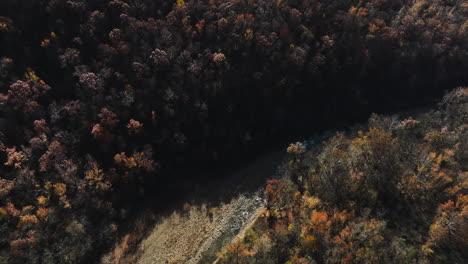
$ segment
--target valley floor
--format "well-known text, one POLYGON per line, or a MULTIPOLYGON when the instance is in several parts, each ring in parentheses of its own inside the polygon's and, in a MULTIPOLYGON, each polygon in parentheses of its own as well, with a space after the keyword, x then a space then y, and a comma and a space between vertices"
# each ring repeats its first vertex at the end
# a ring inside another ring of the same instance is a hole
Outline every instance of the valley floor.
POLYGON ((197 200, 188 199, 183 208, 177 209, 170 214, 159 218, 143 240, 139 244, 134 252, 128 251, 129 238, 125 237, 115 246, 114 250, 102 258, 101 263, 105 264, 110 263, 167 264, 191 264, 212 263, 217 260, 217 254, 224 246, 241 237, 244 232, 264 210, 265 202, 263 196, 264 185, 267 179, 282 176, 284 151, 279 151, 266 154, 250 163, 244 169, 233 172, 212 182, 198 185, 195 189, 197 200), (208 205, 207 200, 212 201, 208 205))

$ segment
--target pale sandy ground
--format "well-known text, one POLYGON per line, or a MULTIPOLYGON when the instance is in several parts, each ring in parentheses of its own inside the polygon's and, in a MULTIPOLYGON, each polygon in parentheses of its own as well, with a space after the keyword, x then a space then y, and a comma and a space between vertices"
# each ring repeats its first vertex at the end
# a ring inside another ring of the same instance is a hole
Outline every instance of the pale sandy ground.
POLYGON ((172 214, 162 217, 155 225, 143 241, 139 244, 136 252, 129 254, 125 252, 127 243, 125 236, 114 249, 102 258, 101 264, 130 264, 134 263, 143 264, 199 264, 212 263, 216 261, 218 252, 232 241, 243 236, 245 229, 252 224, 264 207, 263 192, 264 185, 267 179, 279 177, 283 174, 285 164, 281 162, 284 156, 284 152, 277 152, 265 155, 255 160, 245 168, 220 178, 220 181, 204 187, 206 192, 211 192, 213 197, 221 197, 238 186, 242 186, 245 190, 216 206, 199 205, 183 210, 175 210, 172 214))
POLYGON ((263 206, 263 201, 257 194, 250 197, 241 196, 234 199, 230 202, 215 208, 206 208, 206 205, 199 208, 192 208, 185 216, 179 213, 175 213, 155 226, 149 237, 140 244, 139 252, 140 257, 137 263, 142 264, 165 263, 185 263, 189 264, 204 263, 212 263, 216 258, 216 252, 222 247, 227 244, 247 225, 253 221, 258 212, 263 206))

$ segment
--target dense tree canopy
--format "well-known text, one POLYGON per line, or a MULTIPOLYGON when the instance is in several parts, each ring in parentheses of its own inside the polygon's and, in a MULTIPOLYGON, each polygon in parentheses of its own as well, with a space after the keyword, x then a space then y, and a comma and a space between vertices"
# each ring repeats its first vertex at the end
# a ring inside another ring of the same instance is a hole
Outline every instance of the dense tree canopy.
MULTIPOLYGON (((164 176, 163 172, 182 165, 188 167, 236 157, 236 153, 251 151, 272 140, 359 115, 388 106, 410 105, 433 100, 447 89, 467 83, 468 43, 468 7, 465 1, 383 0, 282 0, 274 1, 252 0, 176 0, 1 0, 0 6, 0 207, 0 253, 7 249, 10 263, 87 263, 114 238, 131 202, 164 176)), ((434 145, 442 144, 434 133, 434 145)), ((362 155, 372 151, 363 147, 362 155)), ((374 183, 383 179, 367 179, 374 183)))
POLYGON ((341 133, 332 136, 321 145, 306 149, 304 143, 291 144, 288 150, 291 157, 285 179, 270 180, 265 190, 267 207, 242 239, 238 240, 224 248, 217 263, 255 264, 276 263, 298 264, 347 263, 359 264, 364 263, 465 263, 468 256, 468 187, 468 89, 460 88, 447 95, 440 109, 420 113, 418 119, 409 118, 401 120, 395 116, 372 116, 365 131, 354 129, 347 134, 341 133))

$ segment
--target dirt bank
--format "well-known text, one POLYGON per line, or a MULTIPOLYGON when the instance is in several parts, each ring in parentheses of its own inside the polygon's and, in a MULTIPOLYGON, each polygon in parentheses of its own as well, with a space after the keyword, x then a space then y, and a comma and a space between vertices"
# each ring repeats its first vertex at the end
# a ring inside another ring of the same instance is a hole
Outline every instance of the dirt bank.
POLYGON ((249 197, 242 195, 228 203, 217 207, 213 207, 209 208, 205 206, 191 208, 191 209, 184 213, 175 213, 159 222, 155 227, 147 239, 141 243, 138 254, 139 258, 137 263, 142 264, 165 263, 185 263, 189 264, 206 263, 212 263, 216 258, 216 253, 225 245, 232 241, 232 238, 238 234, 244 226, 252 221, 252 217, 263 205, 263 199, 257 194, 249 197))
POLYGON ((251 162, 243 169, 231 172, 209 181, 195 183, 186 196, 185 206, 176 208, 169 214, 159 216, 154 227, 150 228, 144 238, 133 253, 122 253, 122 248, 126 249, 126 242, 124 238, 112 252, 103 257, 102 263, 175 264, 186 264, 213 263, 217 258, 216 253, 224 246, 228 244, 240 234, 251 223, 255 220, 256 215, 264 208, 263 189, 267 179, 281 176, 284 166, 284 151, 279 151, 266 154, 251 162))

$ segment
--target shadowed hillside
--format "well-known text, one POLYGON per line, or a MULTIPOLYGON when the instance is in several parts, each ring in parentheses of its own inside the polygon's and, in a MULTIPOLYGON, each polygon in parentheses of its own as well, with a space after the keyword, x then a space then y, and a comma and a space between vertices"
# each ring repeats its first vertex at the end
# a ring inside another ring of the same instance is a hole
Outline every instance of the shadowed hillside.
MULTIPOLYGON (((117 0, 1 0, 0 5, 0 263, 95 263, 131 230, 136 229, 135 220, 148 210, 162 216, 185 200, 183 192, 195 195, 194 200, 211 200, 203 187, 198 190, 192 183, 208 186, 219 183, 229 189, 226 200, 256 184, 242 184, 226 175, 261 155, 287 142, 301 140, 323 130, 340 128, 346 124, 365 121, 372 112, 387 113, 422 107, 432 103, 452 88, 468 85, 468 4, 460 0, 117 0)), ((392 203, 395 198, 388 189, 381 203, 392 203)), ((298 185, 301 194, 307 186, 298 185)))
POLYGON ((292 264, 339 263, 465 263, 468 258, 468 152, 468 89, 460 88, 445 96, 439 109, 418 114, 415 118, 372 115, 367 126, 357 127, 347 134, 339 133, 323 142, 323 146, 306 149, 303 143, 291 144, 287 150, 290 155, 289 167, 283 179, 270 180, 265 190, 266 210, 242 237, 223 249, 217 263, 285 263, 292 264))

